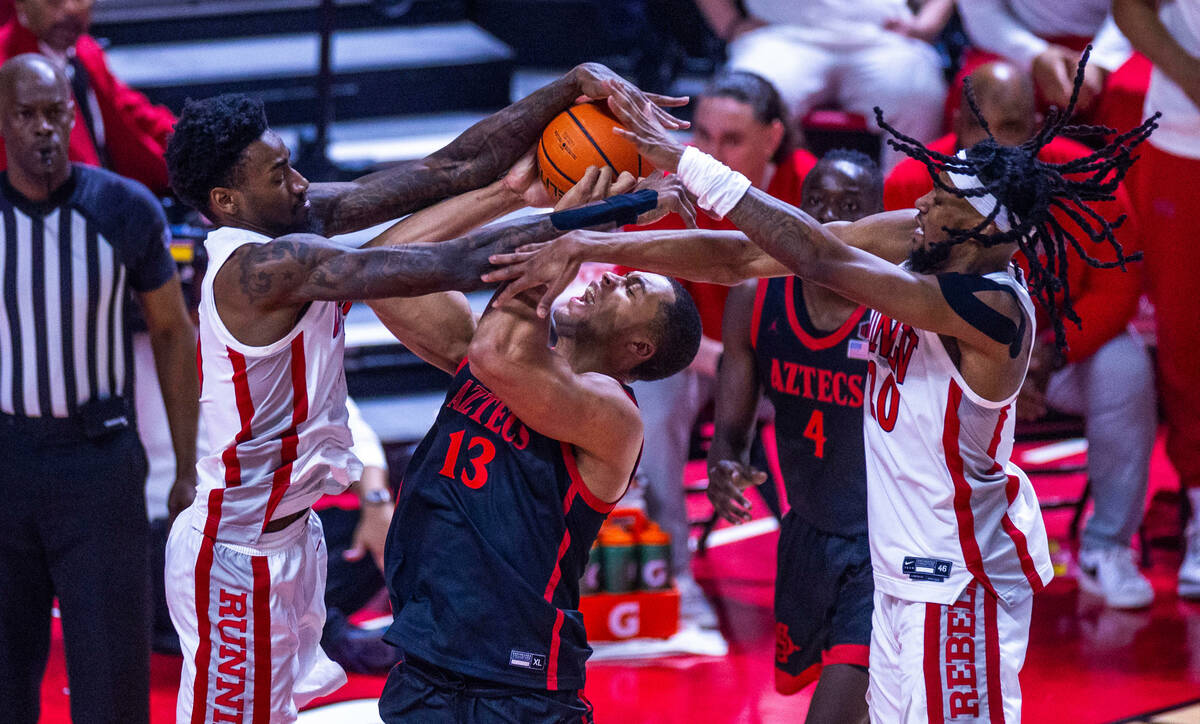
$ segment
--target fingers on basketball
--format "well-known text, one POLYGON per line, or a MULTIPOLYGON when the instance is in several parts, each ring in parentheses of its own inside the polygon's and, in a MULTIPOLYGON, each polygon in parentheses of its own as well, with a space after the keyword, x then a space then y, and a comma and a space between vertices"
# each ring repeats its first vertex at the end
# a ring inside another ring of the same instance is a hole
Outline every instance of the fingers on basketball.
POLYGON ((543 133, 538 145, 538 163, 542 180, 550 194, 556 199, 560 199, 577 183, 582 180, 589 166, 610 169, 614 179, 625 171, 636 178, 647 175, 654 168, 639 152, 633 143, 614 132, 614 127, 621 124, 603 102, 592 102, 572 107, 552 120, 543 133))

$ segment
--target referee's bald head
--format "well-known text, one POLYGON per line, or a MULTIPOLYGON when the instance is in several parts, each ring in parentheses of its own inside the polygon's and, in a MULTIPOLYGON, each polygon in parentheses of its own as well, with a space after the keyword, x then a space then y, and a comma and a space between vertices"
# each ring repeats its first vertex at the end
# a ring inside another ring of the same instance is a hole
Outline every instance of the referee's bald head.
POLYGON ((75 117, 75 110, 70 83, 64 71, 45 57, 37 54, 23 54, 11 58, 0 67, 0 135, 4 137, 9 179, 22 192, 31 198, 45 196, 66 181, 71 176, 67 149, 75 117))
POLYGON ((37 53, 25 53, 13 57, 0 66, 0 102, 6 108, 10 106, 19 85, 29 84, 33 86, 54 87, 59 90, 70 100, 71 96, 70 82, 64 71, 44 56, 37 53))

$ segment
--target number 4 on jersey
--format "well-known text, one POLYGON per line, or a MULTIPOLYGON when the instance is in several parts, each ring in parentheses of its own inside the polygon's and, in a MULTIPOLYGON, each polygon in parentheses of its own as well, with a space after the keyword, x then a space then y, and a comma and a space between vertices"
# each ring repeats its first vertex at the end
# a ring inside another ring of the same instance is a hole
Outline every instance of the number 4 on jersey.
POLYGON ((824 427, 823 412, 820 410, 814 410, 807 424, 803 433, 804 437, 813 441, 815 446, 814 455, 818 458, 824 458, 824 447, 827 438, 824 433, 824 427))

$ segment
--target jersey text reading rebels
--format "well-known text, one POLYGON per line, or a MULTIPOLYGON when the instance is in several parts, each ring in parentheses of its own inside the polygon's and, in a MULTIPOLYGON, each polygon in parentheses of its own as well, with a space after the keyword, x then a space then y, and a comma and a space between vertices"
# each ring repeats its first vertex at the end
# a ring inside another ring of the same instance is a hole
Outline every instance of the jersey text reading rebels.
POLYGON ((835 332, 820 332, 811 324, 801 289, 803 282, 795 277, 759 280, 751 325, 751 336, 760 381, 776 410, 775 423, 779 462, 791 508, 810 525, 823 532, 846 536, 861 535, 867 531, 866 484, 862 424, 862 410, 866 365, 866 309, 859 306, 835 332))
POLYGON ((404 481, 389 535, 386 570, 395 618, 384 638, 408 654, 455 672, 490 681, 538 689, 567 690, 583 688, 586 661, 590 654, 579 606, 579 582, 591 546, 612 504, 601 502, 587 488, 577 470, 572 446, 532 431, 473 375, 465 361, 455 376, 433 428, 415 451, 404 481))

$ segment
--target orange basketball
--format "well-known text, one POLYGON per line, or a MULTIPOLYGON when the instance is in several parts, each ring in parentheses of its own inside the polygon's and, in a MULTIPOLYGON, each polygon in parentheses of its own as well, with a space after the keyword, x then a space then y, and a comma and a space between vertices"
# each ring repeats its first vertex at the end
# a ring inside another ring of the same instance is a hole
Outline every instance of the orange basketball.
POLYGON ((622 126, 602 101, 577 105, 565 111, 552 120, 543 133, 538 146, 538 163, 542 181, 553 197, 557 200, 581 179, 589 166, 610 167, 615 177, 625 170, 638 178, 647 175, 654 168, 638 152, 632 143, 613 134, 613 126, 622 126))

